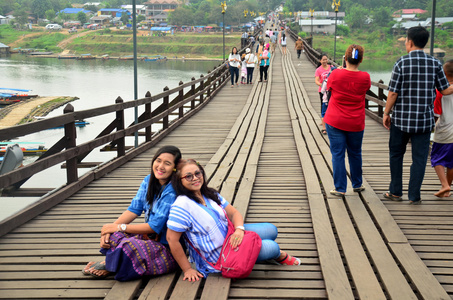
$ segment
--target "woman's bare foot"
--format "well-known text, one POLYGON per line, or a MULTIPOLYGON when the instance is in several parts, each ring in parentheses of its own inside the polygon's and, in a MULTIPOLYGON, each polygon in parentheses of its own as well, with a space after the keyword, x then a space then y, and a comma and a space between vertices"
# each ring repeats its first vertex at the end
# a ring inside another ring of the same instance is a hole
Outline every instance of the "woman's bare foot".
POLYGON ((444 187, 446 188, 441 188, 438 192, 434 193, 435 196, 440 198, 445 197, 449 197, 450 195, 450 187, 444 187))
POLYGON ((105 268, 105 261, 101 261, 103 262, 89 262, 82 272, 86 275, 90 275, 97 278, 105 278, 110 275, 111 272, 107 271, 105 268))
POLYGON ((91 261, 84 267, 84 269, 82 271, 83 274, 86 275, 90 275, 89 269, 97 262, 91 261))

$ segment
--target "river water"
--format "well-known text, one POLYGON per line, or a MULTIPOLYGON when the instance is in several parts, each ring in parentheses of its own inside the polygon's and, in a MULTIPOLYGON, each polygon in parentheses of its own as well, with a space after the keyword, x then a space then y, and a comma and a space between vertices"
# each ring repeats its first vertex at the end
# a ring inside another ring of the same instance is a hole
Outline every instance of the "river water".
MULTIPOLYGON (((84 61, 29 57, 21 55, 14 55, 8 58, 0 58, 0 87, 22 89, 31 89, 31 94, 37 94, 41 96, 75 96, 81 98, 71 103, 76 111, 114 104, 115 99, 119 96, 125 101, 132 100, 134 96, 133 85, 133 61, 101 60, 90 60, 84 61)), ((138 98, 142 98, 148 90, 153 95, 160 94, 166 85, 171 89, 178 86, 180 81, 187 82, 193 77, 198 78, 209 70, 213 70, 219 63, 215 61, 192 61, 170 60, 165 62, 138 62, 138 98)), ((65 170, 57 165, 34 176, 22 186, 26 188, 33 188, 37 187, 50 188, 59 187, 65 183, 65 170)), ((77 128, 77 144, 95 138, 114 118, 114 114, 88 119, 90 124, 82 128, 77 128)), ((15 139, 12 141, 25 142, 37 142, 49 148, 62 137, 64 129, 53 129, 44 131, 15 139)), ((29 204, 37 200, 37 198, 11 198, 1 197, 0 202, 0 220, 29 204)), ((116 152, 101 152, 97 148, 83 161, 90 162, 105 162, 116 156, 116 152)), ((126 125, 132 123, 134 119, 133 109, 125 111, 126 125)), ((49 117, 63 114, 63 106, 49 113, 49 117)), ((126 145, 133 145, 135 140, 131 137, 126 139, 126 145)), ((33 162, 37 157, 27 157, 25 163, 33 162)), ((79 168, 79 176, 89 170, 79 168)))

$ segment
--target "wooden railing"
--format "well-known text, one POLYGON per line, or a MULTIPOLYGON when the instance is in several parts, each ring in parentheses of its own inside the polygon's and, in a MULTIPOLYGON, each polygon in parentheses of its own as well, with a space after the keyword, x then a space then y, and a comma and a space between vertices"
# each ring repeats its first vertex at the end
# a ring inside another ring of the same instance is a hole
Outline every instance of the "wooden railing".
MULTIPOLYGON (((383 113, 385 106, 387 97, 384 91, 388 91, 388 86, 383 84, 382 79, 378 82, 371 82, 371 85, 378 88, 378 94, 376 95, 372 90, 367 90, 365 107, 367 115, 378 122, 382 122, 383 113)), ((307 39, 303 39, 305 53, 310 62, 311 61, 313 65, 317 66, 319 65, 322 54, 316 50, 312 47, 312 39, 311 37, 307 39)), ((288 29, 289 36, 295 41, 299 37, 296 33, 288 29)), ((337 67, 340 66, 329 58, 329 64, 333 65, 337 67)))

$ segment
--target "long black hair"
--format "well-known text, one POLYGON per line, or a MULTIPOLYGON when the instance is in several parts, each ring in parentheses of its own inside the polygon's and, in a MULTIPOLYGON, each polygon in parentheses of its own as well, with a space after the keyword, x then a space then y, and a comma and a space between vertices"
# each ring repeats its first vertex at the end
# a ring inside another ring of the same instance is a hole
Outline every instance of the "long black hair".
POLYGON ((177 166, 176 176, 172 176, 172 184, 177 194, 178 195, 182 195, 186 196, 196 202, 202 205, 202 200, 196 197, 195 193, 185 188, 182 183, 182 175, 181 171, 184 166, 191 164, 196 165, 199 169, 202 174, 203 178, 203 183, 200 190, 201 194, 207 198, 211 199, 219 205, 221 205, 217 190, 213 188, 208 187, 207 184, 206 175, 204 169, 196 160, 192 159, 182 159, 177 166))
POLYGON ((233 46, 231 53, 233 55, 234 55, 234 51, 232 51, 236 48, 236 55, 237 53, 238 55, 238 51, 237 47, 234 47, 233 46))
POLYGON ((284 32, 282 35, 282 41, 285 41, 286 40, 286 36, 284 32))
MULTIPOLYGON (((177 147, 169 145, 170 146, 163 146, 162 148, 158 149, 153 158, 151 164, 151 171, 147 193, 147 201, 150 205, 152 207, 154 199, 159 194, 162 187, 158 179, 154 176, 153 163, 161 154, 166 153, 170 154, 174 156, 174 162, 175 166, 177 166, 182 156, 180 151, 177 147)), ((170 182, 171 178, 174 177, 174 171, 168 179, 167 183, 170 182)))

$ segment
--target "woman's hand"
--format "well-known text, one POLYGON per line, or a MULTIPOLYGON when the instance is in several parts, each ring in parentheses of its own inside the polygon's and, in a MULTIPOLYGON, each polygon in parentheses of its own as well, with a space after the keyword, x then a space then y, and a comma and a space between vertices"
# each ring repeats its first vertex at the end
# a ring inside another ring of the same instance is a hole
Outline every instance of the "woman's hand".
POLYGON ((189 279, 187 280, 190 282, 194 281, 192 282, 199 281, 202 277, 203 279, 203 275, 197 271, 192 268, 187 269, 189 270, 184 271, 184 275, 183 280, 189 279))
POLYGON ((108 234, 114 233, 114 232, 118 231, 118 224, 112 223, 110 224, 106 224, 102 227, 101 232, 101 236, 108 234))
POLYGON ((242 242, 244 235, 244 231, 240 229, 236 229, 234 233, 230 236, 230 243, 233 249, 240 245, 242 242))
POLYGON ((102 248, 109 249, 110 247, 109 240, 110 234, 104 234, 106 235, 102 235, 100 239, 100 247, 102 248))

